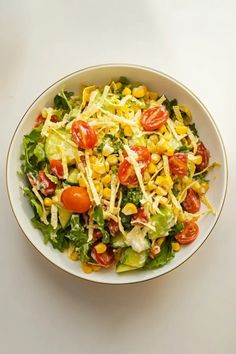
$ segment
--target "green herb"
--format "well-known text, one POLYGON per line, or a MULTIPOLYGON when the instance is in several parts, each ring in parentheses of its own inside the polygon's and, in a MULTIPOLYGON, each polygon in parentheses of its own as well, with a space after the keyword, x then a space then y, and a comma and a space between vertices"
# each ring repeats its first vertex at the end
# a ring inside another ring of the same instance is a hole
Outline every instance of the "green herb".
POLYGON ((168 236, 173 237, 178 233, 182 231, 184 228, 184 227, 183 223, 176 223, 171 229, 168 236))
POLYGON ((178 152, 189 152, 193 149, 192 148, 186 145, 183 145, 175 150, 178 152))
POLYGON ((166 108, 169 113, 170 118, 173 119, 175 118, 175 115, 173 110, 173 106, 176 106, 178 103, 176 99, 174 99, 170 101, 169 100, 167 97, 166 100, 163 102, 163 106, 164 104, 166 108))
POLYGON ((106 229, 105 231, 105 223, 103 214, 103 210, 101 206, 99 205, 94 208, 94 214, 93 216, 94 220, 98 227, 101 232, 102 232, 103 236, 102 241, 105 243, 109 243, 110 241, 110 235, 106 229))
POLYGON ((70 227, 71 227, 70 231, 66 233, 66 237, 71 240, 74 246, 78 248, 79 248, 84 244, 86 243, 88 239, 88 235, 84 228, 81 224, 80 220, 80 216, 78 215, 73 214, 71 217, 70 223, 70 227))
POLYGON ((198 130, 196 128, 195 123, 193 123, 189 125, 189 127, 194 135, 197 137, 199 137, 198 130))
POLYGON ((123 187, 121 188, 122 196, 122 205, 124 205, 128 203, 132 203, 139 207, 140 203, 140 202, 143 197, 143 195, 140 189, 138 188, 131 188, 123 187))
POLYGON ((26 187, 22 189, 24 196, 27 197, 30 203, 33 208, 33 209, 35 216, 39 216, 41 218, 43 215, 43 209, 37 198, 33 192, 27 187, 26 187))
POLYGON ((208 182, 210 181, 206 178, 208 174, 208 171, 204 171, 206 172, 203 172, 197 175, 198 176, 193 176, 194 179, 199 180, 203 182, 208 182))
POLYGON ((130 83, 130 81, 128 80, 129 79, 123 76, 121 76, 119 80, 119 82, 120 82, 124 85, 129 85, 130 83))
POLYGON ((33 129, 30 134, 24 136, 23 141, 23 152, 20 158, 21 158, 22 161, 21 170, 26 174, 30 172, 34 172, 37 171, 37 163, 43 161, 43 156, 45 159, 45 153, 44 156, 41 150, 42 150, 42 144, 38 146, 40 137, 41 136, 42 124, 38 127, 33 129))
POLYGON ((130 231, 133 227, 131 223, 131 219, 132 220, 130 215, 126 215, 121 212, 120 213, 121 222, 123 226, 126 231, 130 231))
POLYGON ((121 148, 122 149, 123 149, 123 145, 119 138, 117 138, 114 136, 110 134, 106 134, 103 139, 103 142, 99 145, 97 147, 97 151, 101 153, 102 153, 103 149, 105 145, 110 143, 110 146, 114 149, 114 153, 117 154, 121 148))
POLYGON ((57 94, 54 98, 54 104, 56 109, 62 109, 66 111, 70 111, 72 109, 71 105, 69 101, 71 97, 74 93, 73 92, 63 91, 61 93, 57 94))
POLYGON ((170 237, 166 237, 165 241, 162 243, 160 252, 154 259, 148 258, 145 264, 144 269, 156 269, 163 266, 167 263, 174 257, 174 253, 172 249, 171 240, 171 238, 170 237))

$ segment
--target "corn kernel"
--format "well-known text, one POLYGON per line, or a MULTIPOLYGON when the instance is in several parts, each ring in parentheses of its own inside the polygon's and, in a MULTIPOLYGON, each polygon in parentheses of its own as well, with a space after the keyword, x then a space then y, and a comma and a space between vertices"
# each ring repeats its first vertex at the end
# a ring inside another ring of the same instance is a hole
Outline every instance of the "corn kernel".
POLYGON ((115 89, 118 90, 122 87, 122 83, 120 82, 116 82, 115 85, 115 89))
POLYGON ((104 187, 103 194, 104 198, 110 200, 111 194, 111 189, 107 187, 105 189, 104 187))
POLYGON ((89 160, 90 160, 91 165, 95 164, 97 160, 98 159, 94 156, 90 156, 89 160))
POLYGON ((156 152, 159 154, 163 154, 168 148, 169 147, 167 142, 165 141, 159 141, 158 146, 157 144, 156 149, 155 153, 156 152))
POLYGON ((154 174, 157 170, 157 168, 155 164, 151 162, 149 165, 148 170, 150 174, 154 174))
POLYGON ((93 171, 100 175, 106 173, 106 169, 104 164, 102 163, 97 163, 92 166, 93 171))
POLYGON ((177 133, 180 134, 186 134, 188 130, 188 127, 183 125, 177 125, 179 126, 175 126, 177 127, 175 128, 177 133))
POLYGON ((132 92, 133 96, 137 98, 141 98, 144 97, 147 91, 147 88, 144 86, 141 86, 133 88, 132 92))
POLYGON ((122 212, 123 214, 128 215, 132 215, 137 213, 137 207, 132 203, 128 203, 123 207, 122 212))
POLYGON ((113 147, 109 146, 111 145, 105 144, 102 151, 102 155, 106 157, 112 154, 114 151, 113 147))
POLYGON ((172 249, 174 252, 178 252, 179 251, 181 247, 179 243, 177 242, 172 242, 171 245, 172 245, 172 249))
POLYGON ((126 86, 122 92, 122 94, 126 96, 131 94, 131 89, 127 87, 126 86))
POLYGON ((144 177, 144 182, 149 182, 151 178, 151 177, 148 171, 145 171, 144 174, 143 179, 144 177))
POLYGON ((207 182, 202 182, 201 184, 201 188, 200 192, 201 194, 205 194, 209 188, 209 183, 207 182))
POLYGON ((183 182, 186 184, 190 184, 192 181, 190 177, 186 176, 183 177, 183 182))
POLYGON ((150 141, 148 141, 147 146, 148 149, 150 153, 156 153, 157 151, 157 145, 154 143, 150 141))
POLYGON ((101 242, 95 246, 95 248, 98 254, 100 254, 104 253, 107 249, 107 246, 103 243, 101 242))
POLYGON ((44 111, 43 109, 41 114, 43 118, 47 118, 48 113, 47 110, 44 109, 44 111))
POLYGON ((158 136, 154 134, 150 136, 149 139, 151 141, 155 144, 159 143, 158 142, 158 136))
POLYGON ((111 176, 112 175, 108 174, 106 175, 102 178, 102 182, 104 185, 108 185, 111 181, 111 176))
POLYGON ((168 199, 167 198, 163 196, 162 198, 161 196, 160 203, 160 204, 165 205, 168 203, 168 199))
POLYGON ((156 184, 163 187, 167 187, 165 188, 170 187, 170 189, 173 185, 173 182, 170 176, 157 176, 156 180, 155 181, 156 184))
POLYGON ((90 265, 86 263, 82 263, 82 268, 85 273, 88 273, 86 274, 92 273, 93 269, 92 270, 92 266, 90 266, 90 265))
POLYGON ((156 242, 157 242, 157 243, 160 248, 165 239, 165 237, 160 237, 162 238, 158 238, 156 242))
POLYGON ((70 255, 70 259, 74 261, 78 261, 79 260, 79 256, 78 252, 74 250, 70 255))
POLYGON ((44 204, 46 207, 50 207, 52 204, 52 199, 47 197, 45 198, 44 199, 44 204))
POLYGON ((128 137, 132 136, 133 134, 133 132, 131 128, 129 127, 131 126, 126 125, 124 128, 124 135, 128 137))
POLYGON ((155 183, 151 181, 149 181, 147 185, 147 190, 150 191, 154 190, 156 187, 155 183))
POLYGON ((150 91, 149 94, 150 99, 155 100, 159 97, 159 94, 156 92, 150 91))
POLYGON ((116 165, 118 163, 118 159, 117 156, 113 155, 109 155, 106 160, 109 164, 110 165, 116 165))
POLYGON ((156 188, 156 190, 157 194, 161 196, 163 196, 167 195, 167 191, 163 188, 159 186, 156 188))
POLYGON ((200 165, 202 161, 202 156, 201 155, 197 155, 194 161, 194 162, 196 165, 200 165))
POLYGON ((101 193, 103 188, 102 187, 101 183, 97 181, 95 181, 94 184, 97 192, 100 193, 101 193))
POLYGON ((84 178, 80 177, 78 180, 78 182, 81 188, 82 187, 86 187, 86 184, 84 178))
POLYGON ((167 127, 166 129, 165 125, 161 125, 163 126, 159 129, 159 132, 163 134, 167 132, 167 127))
POLYGON ((170 147, 169 147, 165 153, 167 156, 173 156, 174 154, 174 148, 170 147))
POLYGON ((156 164, 161 160, 161 156, 159 154, 153 153, 151 155, 151 161, 156 164))

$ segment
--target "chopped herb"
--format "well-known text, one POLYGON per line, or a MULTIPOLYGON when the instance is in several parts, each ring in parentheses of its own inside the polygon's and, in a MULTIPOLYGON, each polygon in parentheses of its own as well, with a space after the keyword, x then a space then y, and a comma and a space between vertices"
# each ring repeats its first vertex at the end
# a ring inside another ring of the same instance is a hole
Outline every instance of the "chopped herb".
POLYGON ((198 130, 196 128, 195 123, 193 123, 189 125, 189 127, 194 135, 197 137, 199 137, 198 130))

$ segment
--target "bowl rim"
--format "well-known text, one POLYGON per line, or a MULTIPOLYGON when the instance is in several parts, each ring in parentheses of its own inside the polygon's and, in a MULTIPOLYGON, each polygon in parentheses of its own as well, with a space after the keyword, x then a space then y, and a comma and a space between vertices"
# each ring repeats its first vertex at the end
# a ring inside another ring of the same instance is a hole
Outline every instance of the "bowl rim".
POLYGON ((141 283, 153 280, 163 276, 175 270, 182 265, 194 255, 206 241, 212 232, 216 225, 222 212, 226 198, 228 186, 228 177, 229 173, 228 168, 228 160, 225 145, 216 123, 213 117, 209 111, 199 98, 186 86, 171 76, 163 72, 150 67, 136 64, 118 63, 108 63, 106 64, 101 64, 89 66, 72 72, 55 81, 37 96, 25 112, 18 123, 11 138, 7 153, 6 160, 5 178, 7 193, 11 208, 18 225, 26 238, 35 249, 49 262, 57 269, 59 269, 72 276, 88 282, 109 285, 127 285, 141 283), (9 169, 9 158, 12 147, 12 144, 19 127, 27 114, 41 96, 48 91, 54 86, 64 80, 77 74, 95 69, 108 68, 112 68, 121 67, 128 68, 141 69, 158 74, 183 88, 187 93, 195 99, 200 106, 204 109, 212 123, 216 131, 222 147, 223 149, 223 155, 225 163, 226 171, 224 191, 222 202, 218 215, 213 224, 210 230, 202 242, 195 251, 173 268, 161 274, 152 276, 149 278, 142 280, 137 280, 126 282, 122 282, 116 283, 90 279, 71 272, 62 266, 55 263, 51 260, 33 244, 29 237, 25 233, 16 215, 10 195, 9 178, 8 167, 9 169))

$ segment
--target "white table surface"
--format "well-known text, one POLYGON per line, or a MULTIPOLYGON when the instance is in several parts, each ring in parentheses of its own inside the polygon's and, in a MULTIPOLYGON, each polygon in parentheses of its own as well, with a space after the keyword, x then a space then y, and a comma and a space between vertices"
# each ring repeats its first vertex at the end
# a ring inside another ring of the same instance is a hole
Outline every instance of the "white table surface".
POLYGON ((141 353, 184 354, 235 354, 236 310, 236 216, 235 212, 236 182, 235 116, 236 48, 235 1, 198 1, 184 0, 166 1, 110 0, 62 1, 10 1, 0 1, 0 66, 1 136, 0 159, 1 167, 0 218, 1 222, 0 293, 0 353, 5 354, 60 354, 64 353, 99 354, 141 353), (5 181, 5 159, 10 139, 20 118, 31 103, 44 89, 61 77, 80 68, 96 64, 113 62, 134 63, 152 67, 168 73, 182 82, 195 92, 211 111, 219 127, 226 145, 230 170, 228 194, 220 220, 206 243, 190 260, 173 272, 156 280, 131 286, 110 286, 93 284, 75 278, 54 267, 35 250, 23 235, 12 214, 6 194, 5 181))

